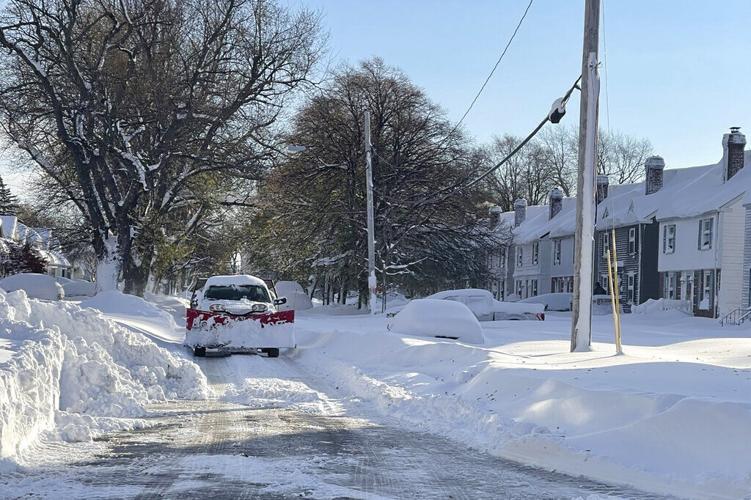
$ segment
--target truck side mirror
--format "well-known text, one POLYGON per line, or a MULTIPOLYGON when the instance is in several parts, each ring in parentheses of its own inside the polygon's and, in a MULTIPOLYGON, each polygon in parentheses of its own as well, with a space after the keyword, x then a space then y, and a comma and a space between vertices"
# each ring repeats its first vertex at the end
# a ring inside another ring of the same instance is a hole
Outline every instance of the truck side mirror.
POLYGON ((287 302, 287 298, 285 297, 281 297, 273 300, 274 305, 279 305, 286 304, 287 302))

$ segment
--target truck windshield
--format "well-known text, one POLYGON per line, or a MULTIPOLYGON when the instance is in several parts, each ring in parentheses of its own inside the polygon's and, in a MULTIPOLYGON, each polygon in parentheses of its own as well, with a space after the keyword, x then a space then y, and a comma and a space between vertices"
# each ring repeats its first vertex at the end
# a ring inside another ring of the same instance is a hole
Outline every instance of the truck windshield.
POLYGON ((258 285, 223 285, 221 286, 210 286, 204 294, 204 298, 216 300, 241 300, 245 299, 251 301, 268 303, 270 300, 267 290, 263 287, 258 285))

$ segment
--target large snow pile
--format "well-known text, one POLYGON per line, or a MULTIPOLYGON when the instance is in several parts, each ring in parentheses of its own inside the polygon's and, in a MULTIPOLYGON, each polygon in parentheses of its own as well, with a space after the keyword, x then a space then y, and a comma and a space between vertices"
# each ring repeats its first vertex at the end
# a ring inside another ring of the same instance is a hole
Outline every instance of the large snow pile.
POLYGON ((62 277, 56 277, 55 280, 63 287, 66 298, 77 297, 93 297, 96 293, 96 284, 89 281, 77 279, 70 279, 62 277))
POLYGON ((486 323, 483 329, 486 341, 483 346, 398 336, 384 331, 385 319, 376 317, 303 318, 298 326, 299 344, 295 363, 329 381, 345 402, 402 421, 407 427, 444 435, 511 459, 567 473, 636 486, 659 493, 696 498, 747 498, 751 490, 751 338, 726 338, 730 335, 747 336, 747 331, 727 332, 713 321, 679 315, 623 316, 624 356, 613 356, 611 317, 595 316, 592 321, 595 340, 591 353, 569 353, 570 317, 554 315, 544 322, 486 323))
POLYGON ((484 341, 481 325, 470 309, 462 303, 448 300, 430 299, 416 299, 407 304, 392 320, 390 328, 393 332, 424 337, 457 338, 462 341, 483 345, 484 341))
POLYGON ((631 307, 631 312, 635 314, 651 314, 668 311, 675 311, 687 314, 690 314, 691 309, 691 305, 689 301, 675 300, 661 298, 659 299, 650 299, 639 305, 635 305, 631 307))
POLYGON ((121 326, 95 311, 64 302, 43 302, 29 299, 23 290, 11 293, 0 293, 0 339, 6 339, 14 345, 13 353, 7 361, 0 364, 0 459, 13 457, 44 433, 67 440, 87 440, 102 432, 139 425, 137 421, 128 420, 145 414, 144 406, 149 402, 176 398, 195 399, 207 397, 209 391, 205 377, 198 367, 190 361, 176 357, 143 335, 121 326))
POLYGON ((50 300, 59 300, 65 296, 64 289, 52 276, 36 273, 20 273, 0 279, 0 289, 9 292, 20 290, 24 290, 28 296, 39 299, 50 300))

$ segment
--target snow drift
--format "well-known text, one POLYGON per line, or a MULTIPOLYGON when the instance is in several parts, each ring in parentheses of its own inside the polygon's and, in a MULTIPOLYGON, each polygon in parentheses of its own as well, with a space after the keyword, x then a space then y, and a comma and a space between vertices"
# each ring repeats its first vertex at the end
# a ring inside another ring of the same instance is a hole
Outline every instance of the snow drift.
POLYGON ((73 441, 88 440, 102 432, 136 426, 140 423, 131 419, 145 415, 145 404, 153 401, 182 398, 189 399, 206 398, 209 391, 205 377, 196 364, 175 356, 143 335, 120 326, 98 312, 65 302, 43 302, 29 299, 24 291, 0 294, 0 338, 9 339, 15 353, 4 363, 0 364, 0 459, 9 460, 42 435, 73 441))

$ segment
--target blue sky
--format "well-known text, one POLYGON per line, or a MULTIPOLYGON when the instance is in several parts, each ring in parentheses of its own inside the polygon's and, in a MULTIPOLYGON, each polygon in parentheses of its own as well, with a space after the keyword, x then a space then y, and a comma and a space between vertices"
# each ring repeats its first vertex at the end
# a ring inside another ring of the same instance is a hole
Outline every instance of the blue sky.
MULTIPOLYGON (((649 139, 670 168, 717 162, 721 154, 721 136, 731 126, 739 125, 751 135, 751 66, 746 62, 751 48, 751 0, 699 1, 604 0, 605 52, 601 43, 601 59, 607 54, 608 107, 605 99, 605 76, 602 72, 601 126, 607 128, 609 107, 610 128, 649 139)), ((290 6, 306 6, 323 12, 325 28, 329 31, 329 58, 333 64, 357 61, 377 54, 388 63, 400 68, 436 102, 443 106, 451 120, 458 120, 491 69, 529 0, 431 0, 285 0, 290 6)), ((527 17, 508 54, 465 122, 467 131, 481 142, 496 134, 527 135, 553 102, 575 78, 580 70, 584 0, 535 0, 527 17)), ((572 101, 564 121, 569 124, 578 123, 578 100, 572 101)))

